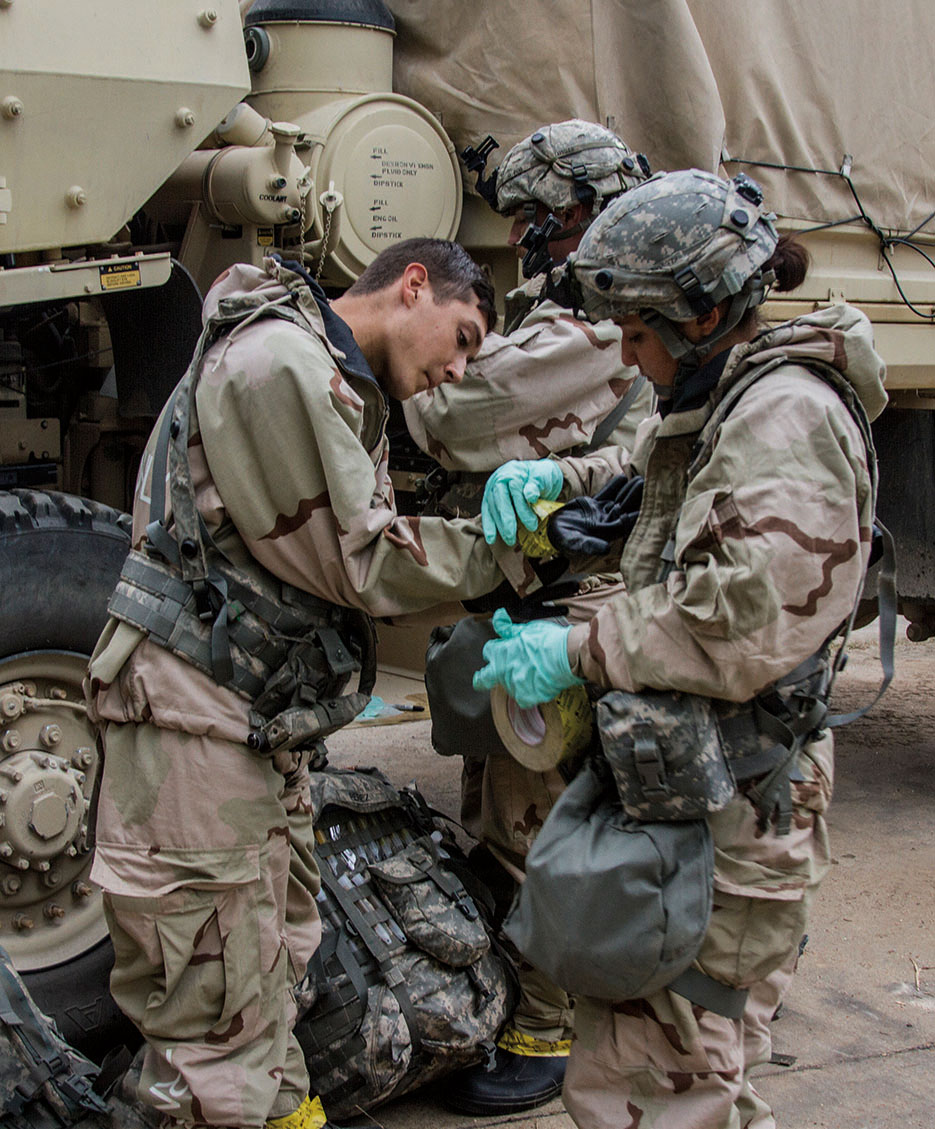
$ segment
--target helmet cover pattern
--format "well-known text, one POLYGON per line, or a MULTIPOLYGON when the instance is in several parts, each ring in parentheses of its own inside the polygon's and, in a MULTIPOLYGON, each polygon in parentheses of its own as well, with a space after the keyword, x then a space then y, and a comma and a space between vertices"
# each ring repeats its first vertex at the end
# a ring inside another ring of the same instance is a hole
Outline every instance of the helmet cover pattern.
POLYGON ((528 202, 539 202, 556 212, 584 200, 592 202, 592 211, 596 212, 604 199, 628 190, 646 179, 640 160, 615 133, 600 125, 577 118, 541 127, 511 148, 498 168, 496 185, 498 210, 504 214, 528 202))
POLYGON ((729 296, 747 299, 736 304, 744 309, 762 303, 774 275, 761 269, 774 252, 778 239, 773 214, 763 209, 760 187, 745 175, 728 182, 710 173, 694 169, 656 175, 611 203, 587 230, 577 251, 568 258, 581 306, 593 321, 651 310, 672 322, 685 322, 705 312, 729 296))

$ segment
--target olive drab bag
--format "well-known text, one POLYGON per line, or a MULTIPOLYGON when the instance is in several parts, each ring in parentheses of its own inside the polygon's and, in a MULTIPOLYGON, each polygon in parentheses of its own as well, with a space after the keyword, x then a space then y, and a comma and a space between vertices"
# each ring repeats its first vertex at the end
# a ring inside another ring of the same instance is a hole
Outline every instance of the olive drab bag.
POLYGON ((589 760, 559 797, 533 844, 526 861, 526 878, 504 924, 504 933, 534 966, 571 994, 614 1000, 641 998, 668 986, 687 970, 699 950, 710 920, 713 896, 714 851, 710 829, 705 819, 650 822, 634 820, 622 809, 613 777, 600 763, 589 760))
POLYGON ((124 1060, 114 1053, 100 1068, 65 1042, 52 1021, 37 1007, 5 951, 0 946, 0 1129, 155 1129, 164 1122, 161 1115, 116 1093, 129 1055, 124 1060))
POLYGON ((515 988, 511 966, 493 939, 485 905, 489 893, 471 876, 463 853, 414 787, 397 790, 376 770, 328 770, 310 773, 318 861, 323 881, 317 903, 323 926, 322 942, 297 990, 300 1012, 295 1031, 316 1088, 330 1117, 350 1117, 450 1072, 482 1060, 514 1007, 515 988))

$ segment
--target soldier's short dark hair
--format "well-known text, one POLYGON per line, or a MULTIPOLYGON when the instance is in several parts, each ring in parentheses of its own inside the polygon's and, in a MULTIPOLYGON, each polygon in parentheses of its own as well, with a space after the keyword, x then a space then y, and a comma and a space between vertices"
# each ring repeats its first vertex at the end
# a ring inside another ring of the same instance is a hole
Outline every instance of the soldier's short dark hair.
POLYGON ((420 263, 425 267, 435 300, 441 302, 456 300, 467 301, 476 295, 481 313, 486 319, 488 332, 494 328, 497 318, 493 284, 479 266, 458 243, 446 240, 416 237, 401 241, 383 250, 347 291, 351 294, 365 294, 382 290, 400 278, 409 264, 420 263))

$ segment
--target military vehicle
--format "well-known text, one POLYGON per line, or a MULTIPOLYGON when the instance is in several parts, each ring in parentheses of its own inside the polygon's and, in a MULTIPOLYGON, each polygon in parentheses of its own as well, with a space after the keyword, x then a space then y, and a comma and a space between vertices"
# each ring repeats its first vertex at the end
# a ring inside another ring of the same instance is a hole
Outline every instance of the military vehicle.
MULTIPOLYGON (((518 279, 516 257, 504 245, 509 222, 488 210, 459 164, 458 152, 492 134, 501 154, 540 123, 577 116, 607 123, 661 170, 692 166, 756 177, 785 229, 800 231, 814 257, 813 271, 800 291, 766 308, 778 320, 845 298, 867 311, 888 366, 892 403, 875 427, 882 467, 881 515, 898 536, 901 606, 915 639, 935 634, 935 149, 927 121, 934 77, 935 10, 917 0, 894 0, 883 16, 875 0, 778 4, 671 0, 634 6, 588 0, 562 5, 480 0, 181 0, 157 5, 138 0, 0 0, 0 938, 42 1006, 54 1013, 68 1039, 94 1056, 120 1032, 105 980, 111 957, 98 893, 87 879, 92 847, 88 816, 98 762, 80 683, 128 542, 127 518, 139 456, 152 422, 185 367, 198 332, 201 295, 216 275, 234 261, 258 261, 271 250, 304 263, 330 293, 347 286, 387 242, 417 234, 457 237, 492 271, 501 294, 518 279)), ((403 458, 393 471, 399 489, 412 491, 425 467, 403 458)))

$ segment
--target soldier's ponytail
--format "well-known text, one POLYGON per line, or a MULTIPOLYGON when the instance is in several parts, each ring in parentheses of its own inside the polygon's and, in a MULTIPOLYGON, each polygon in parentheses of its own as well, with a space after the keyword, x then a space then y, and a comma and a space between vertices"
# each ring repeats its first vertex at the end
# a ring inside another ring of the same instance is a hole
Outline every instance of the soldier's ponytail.
POLYGON ((773 289, 779 292, 786 292, 796 289, 805 279, 810 263, 809 251, 793 235, 784 234, 779 237, 777 245, 771 257, 764 265, 764 269, 772 269, 777 277, 773 289))

